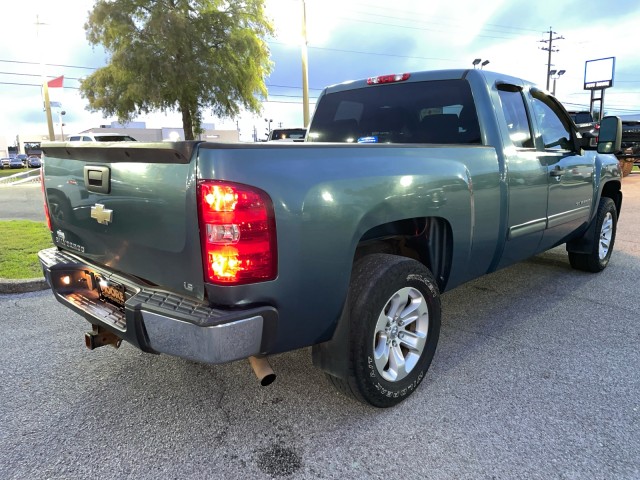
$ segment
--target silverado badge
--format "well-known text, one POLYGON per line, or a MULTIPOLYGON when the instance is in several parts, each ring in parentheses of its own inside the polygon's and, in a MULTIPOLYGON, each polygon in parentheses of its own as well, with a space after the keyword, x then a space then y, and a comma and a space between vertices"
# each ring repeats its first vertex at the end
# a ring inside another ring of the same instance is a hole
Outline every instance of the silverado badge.
POLYGON ((113 210, 107 209, 101 204, 98 203, 91 207, 91 218, 96 219, 99 224, 107 225, 112 222, 113 214, 113 210))

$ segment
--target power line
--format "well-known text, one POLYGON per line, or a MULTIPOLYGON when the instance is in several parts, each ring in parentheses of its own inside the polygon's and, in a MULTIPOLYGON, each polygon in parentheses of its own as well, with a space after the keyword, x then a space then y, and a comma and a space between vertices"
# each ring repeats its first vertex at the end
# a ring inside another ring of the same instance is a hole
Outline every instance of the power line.
MULTIPOLYGON (((13 82, 4 82, 0 81, 0 85, 10 85, 25 86, 42 87, 42 84, 21 83, 13 82)), ((68 89, 72 89, 79 90, 79 87, 72 87, 66 86, 63 88, 68 89)))
MULTIPOLYGON (((374 21, 359 19, 350 18, 348 17, 337 16, 334 18, 339 18, 356 22, 376 25, 389 26, 413 30, 428 31, 443 33, 450 33, 450 30, 441 30, 430 28, 420 27, 416 27, 404 25, 400 25, 374 21)), ((480 35, 480 34, 475 37, 509 40, 513 39, 515 37, 506 37, 486 35, 480 35)))
MULTIPOLYGON (((432 17, 433 21, 415 20, 424 17, 424 12, 418 12, 414 10, 404 10, 394 9, 393 13, 407 15, 402 17, 379 13, 372 12, 372 8, 385 11, 385 13, 389 11, 389 6, 380 6, 355 2, 351 2, 357 9, 342 8, 340 12, 352 12, 359 15, 365 15, 371 17, 387 18, 394 21, 418 23, 425 25, 442 25, 449 26, 456 29, 465 29, 467 26, 457 22, 455 17, 440 16, 436 17, 432 17), (366 10, 357 10, 358 6, 366 10)), ((517 32, 537 32, 540 30, 496 24, 485 23, 480 31, 494 32, 506 35, 513 35, 517 32), (496 30, 487 26, 496 28, 502 30, 496 30), (511 30, 516 32, 505 31, 506 30, 511 30)), ((341 18, 346 20, 390 26, 401 28, 424 30, 445 33, 450 33, 450 29, 445 30, 432 28, 401 25, 395 23, 373 22, 359 18, 355 18, 348 16, 336 17, 341 18)), ((498 37, 487 35, 476 35, 481 37, 506 39, 514 37, 498 37)), ((326 8, 325 4, 320 8, 326 8)))
MULTIPOLYGON (((9 75, 22 76, 35 77, 39 77, 42 75, 34 74, 19 73, 13 72, 0 72, 0 75, 9 75)), ((64 79, 67 80, 77 80, 79 81, 81 79, 74 77, 69 77, 65 76, 64 79)), ((50 78, 54 79, 58 77, 52 76, 51 75, 46 78, 50 78)))
MULTIPOLYGON (((87 69, 92 70, 96 70, 100 67, 95 67, 77 66, 73 65, 55 64, 43 64, 47 66, 52 66, 68 68, 87 69)), ((40 66, 41 64, 37 62, 33 62, 13 60, 0 59, 0 62, 6 63, 25 64, 32 65, 36 65, 40 66)))
POLYGON ((310 46, 309 49, 317 49, 340 52, 360 54, 382 56, 401 58, 413 59, 430 60, 447 61, 452 62, 458 62, 459 60, 450 59, 434 57, 430 57, 410 56, 404 55, 390 54, 375 52, 367 52, 350 50, 338 49, 323 47, 314 47, 310 46))
MULTIPOLYGON (((272 84, 264 84, 269 87, 280 88, 300 89, 302 89, 302 87, 300 86, 280 85, 272 84)), ((324 89, 322 88, 309 88, 309 90, 314 90, 321 91, 324 89)))
MULTIPOLYGON (((453 62, 460 62, 460 60, 454 59, 434 57, 411 56, 376 52, 371 52, 350 50, 333 48, 325 47, 318 47, 309 45, 307 48, 315 50, 323 50, 337 52, 350 53, 366 55, 382 56, 391 57, 412 59, 427 60, 433 60, 453 62)), ((281 42, 274 41, 270 41, 269 44, 275 44, 279 45, 288 46, 288 44, 281 42)))

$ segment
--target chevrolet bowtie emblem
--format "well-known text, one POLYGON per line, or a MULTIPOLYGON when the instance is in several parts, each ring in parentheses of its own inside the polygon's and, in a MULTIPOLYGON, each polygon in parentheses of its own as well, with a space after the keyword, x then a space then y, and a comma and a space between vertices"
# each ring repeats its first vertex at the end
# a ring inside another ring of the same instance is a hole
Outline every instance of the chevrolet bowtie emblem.
POLYGON ((99 224, 107 225, 112 222, 113 214, 113 210, 107 209, 101 204, 96 204, 91 207, 91 218, 96 219, 99 224))

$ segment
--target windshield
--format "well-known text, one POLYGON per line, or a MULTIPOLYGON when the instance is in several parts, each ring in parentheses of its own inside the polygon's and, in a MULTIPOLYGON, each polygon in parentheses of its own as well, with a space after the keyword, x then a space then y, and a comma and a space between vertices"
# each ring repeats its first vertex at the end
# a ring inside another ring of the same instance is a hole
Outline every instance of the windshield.
POLYGON ((386 84, 327 94, 322 97, 314 115, 307 141, 320 142, 376 143, 426 143, 477 144, 481 143, 479 124, 469 84, 466 80, 445 80, 439 81, 386 84))

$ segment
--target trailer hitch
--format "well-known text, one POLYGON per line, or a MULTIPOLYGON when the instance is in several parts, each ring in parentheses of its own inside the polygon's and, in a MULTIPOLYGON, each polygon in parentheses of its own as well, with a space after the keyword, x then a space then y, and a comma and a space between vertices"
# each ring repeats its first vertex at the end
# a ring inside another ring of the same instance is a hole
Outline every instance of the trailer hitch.
POLYGON ((107 345, 110 345, 115 348, 119 348, 122 342, 122 338, 107 330, 102 327, 96 325, 92 325, 92 331, 85 333, 85 345, 90 350, 107 345))

